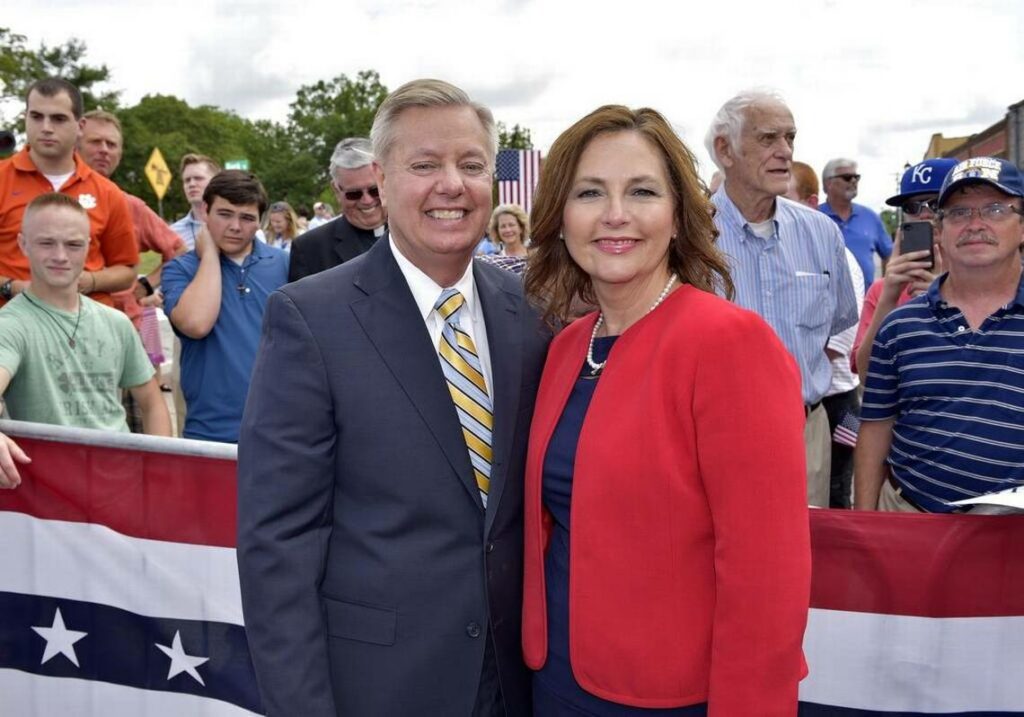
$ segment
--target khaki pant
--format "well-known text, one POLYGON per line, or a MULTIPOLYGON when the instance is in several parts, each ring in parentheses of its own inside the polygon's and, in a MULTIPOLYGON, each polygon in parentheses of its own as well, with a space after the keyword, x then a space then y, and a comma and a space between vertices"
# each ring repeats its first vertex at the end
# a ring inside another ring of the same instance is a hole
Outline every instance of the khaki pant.
POLYGON ((824 405, 820 405, 808 415, 805 425, 805 450, 807 469, 808 505, 818 507, 829 508, 831 461, 831 439, 827 414, 824 405))
POLYGON ((878 508, 879 511, 920 513, 921 511, 916 508, 899 494, 888 479, 884 479, 879 493, 878 508))

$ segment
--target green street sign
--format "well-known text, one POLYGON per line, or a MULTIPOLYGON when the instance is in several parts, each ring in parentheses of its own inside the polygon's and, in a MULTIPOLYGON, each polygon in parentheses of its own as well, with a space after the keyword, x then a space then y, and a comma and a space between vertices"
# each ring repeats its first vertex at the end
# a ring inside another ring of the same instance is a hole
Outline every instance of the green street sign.
POLYGON ((238 170, 249 171, 250 167, 250 163, 248 159, 241 159, 227 160, 224 165, 225 169, 232 170, 238 170))

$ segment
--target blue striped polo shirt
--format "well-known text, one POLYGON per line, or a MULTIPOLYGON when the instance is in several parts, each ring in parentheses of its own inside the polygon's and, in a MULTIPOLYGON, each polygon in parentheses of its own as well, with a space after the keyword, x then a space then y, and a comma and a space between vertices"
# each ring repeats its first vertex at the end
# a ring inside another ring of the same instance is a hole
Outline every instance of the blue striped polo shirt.
POLYGON ((977 330, 972 332, 961 310, 944 302, 939 290, 947 275, 941 276, 926 292, 888 314, 873 343, 862 408, 862 421, 895 419, 888 462, 894 477, 911 500, 931 512, 950 512, 947 502, 999 491, 1024 483, 1024 276, 1014 300, 988 317, 977 330))
POLYGON ((836 224, 822 213, 781 197, 776 198, 772 235, 766 239, 757 235, 729 197, 724 185, 710 199, 716 208, 715 223, 719 231, 718 248, 726 254, 735 288, 735 303, 760 315, 774 330, 796 361, 800 370, 804 404, 815 404, 825 396, 831 385, 832 368, 824 349, 830 337, 858 322, 858 308, 842 236, 836 224))

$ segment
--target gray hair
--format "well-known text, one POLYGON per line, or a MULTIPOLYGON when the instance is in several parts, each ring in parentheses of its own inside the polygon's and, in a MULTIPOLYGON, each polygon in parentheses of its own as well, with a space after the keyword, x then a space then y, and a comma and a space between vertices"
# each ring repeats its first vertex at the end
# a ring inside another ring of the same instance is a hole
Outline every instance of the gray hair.
POLYGON ((475 112, 488 137, 488 149, 492 163, 496 157, 498 140, 496 124, 492 112, 485 106, 472 100, 463 90, 445 81, 433 79, 420 79, 406 83, 387 96, 377 111, 370 134, 375 158, 380 161, 386 158, 395 141, 394 124, 399 115, 404 111, 413 107, 469 107, 475 112))
POLYGON ((335 147, 330 160, 329 173, 332 178, 336 178, 336 172, 340 169, 359 169, 372 163, 374 159, 371 143, 369 139, 361 137, 351 137, 339 141, 335 147))
POLYGON ((836 170, 842 167, 850 167, 855 174, 858 166, 856 161, 852 159, 839 157, 829 160, 824 167, 822 174, 822 180, 823 182, 836 176, 836 170))
POLYGON ((776 90, 757 88, 740 92, 723 104, 714 117, 705 137, 704 144, 711 158, 719 169, 725 170, 714 147, 715 141, 718 137, 724 137, 733 151, 737 150, 746 119, 747 110, 755 105, 766 104, 778 104, 786 106, 784 99, 776 90))

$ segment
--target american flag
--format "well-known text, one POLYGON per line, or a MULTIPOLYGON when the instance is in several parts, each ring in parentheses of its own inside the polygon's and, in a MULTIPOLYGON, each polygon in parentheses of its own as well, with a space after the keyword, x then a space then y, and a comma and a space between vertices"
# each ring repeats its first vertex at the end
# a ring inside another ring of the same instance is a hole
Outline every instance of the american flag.
MULTIPOLYGON (((100 431, 0 422, 2 432, 15 436, 34 462, 21 468, 24 481, 18 489, 0 491, 0 531, 5 543, 0 555, 0 715, 101 717, 252 717, 263 712, 244 630, 234 547, 236 493, 234 452, 220 453, 222 446, 133 435, 117 441, 146 444, 146 451, 112 447, 100 431), (222 456, 175 454, 187 450, 222 456)), ((885 715, 1024 716, 1024 681, 1017 678, 1024 660, 1024 599, 1023 516, 951 515, 904 515, 864 511, 814 510, 810 515, 813 573, 809 620, 803 647, 812 670, 800 687, 800 717, 881 717, 885 715)))
POLYGON ((861 421, 853 412, 846 411, 835 428, 832 437, 834 442, 851 447, 856 446, 861 421))
MULTIPOLYGON (((17 490, 0 491, 0 530, 6 545, 0 560, 0 714, 7 716, 152 717, 199 715, 206 717, 251 717, 263 713, 244 629, 235 553, 235 461, 232 452, 217 445, 130 435, 121 442, 148 443, 148 451, 111 447, 102 443, 117 440, 99 431, 19 424, 74 436, 82 444, 17 436, 17 440, 34 461, 21 469, 24 482, 17 490), (185 446, 229 455, 213 458, 150 451, 185 446)), ((2 430, 18 435, 15 423, 2 430)))
POLYGON ((500 204, 518 204, 528 215, 532 208, 533 194, 540 174, 541 154, 539 150, 525 150, 503 149, 498 152, 496 167, 496 178, 498 182, 498 200, 500 204))

